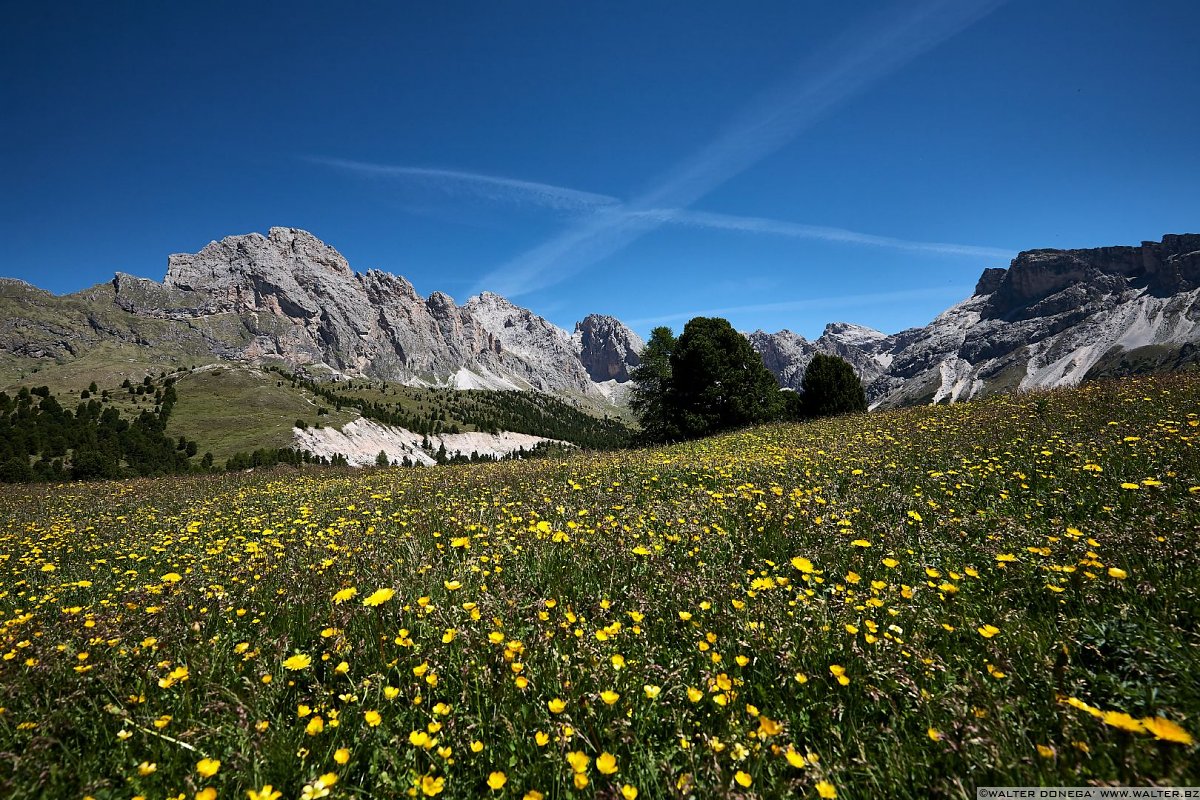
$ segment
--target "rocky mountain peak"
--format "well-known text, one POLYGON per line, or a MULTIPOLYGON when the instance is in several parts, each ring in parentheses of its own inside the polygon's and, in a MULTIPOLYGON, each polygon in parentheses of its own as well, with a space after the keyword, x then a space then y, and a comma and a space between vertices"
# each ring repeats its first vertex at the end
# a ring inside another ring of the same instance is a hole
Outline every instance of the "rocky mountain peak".
POLYGON ((443 318, 448 317, 455 312, 457 308, 452 298, 443 292, 435 291, 426 299, 426 305, 435 317, 443 318))
POLYGON ((1037 249, 1020 252, 1008 269, 999 275, 985 273, 976 290, 992 288, 991 314, 1011 318, 1044 315, 1040 303, 1064 291, 1073 290, 1075 295, 1116 292, 1124 288, 1147 287, 1160 298, 1200 287, 1200 234, 1167 234, 1161 242, 1145 241, 1138 246, 1115 246, 1073 250, 1037 249))
POLYGON ((470 297, 465 306, 486 307, 508 309, 514 309, 518 307, 506 298, 498 294, 484 290, 480 294, 470 297))
POLYGON ((856 345, 866 345, 886 338, 886 334, 874 329, 865 326, 844 322, 827 323, 820 339, 828 339, 856 345))
POLYGON ((994 293, 999 287, 1006 273, 1006 269, 1002 268, 986 268, 981 275, 972 294, 976 296, 988 295, 994 293))
POLYGON ((170 289, 195 292, 208 296, 206 307, 211 311, 268 311, 296 319, 313 319, 321 314, 324 302, 331 299, 345 303, 357 290, 354 273, 340 253, 308 232, 293 228, 270 228, 267 236, 257 233, 233 236, 212 242, 195 254, 174 254, 168 257, 168 271, 163 285, 170 289))
POLYGON ((297 228, 271 227, 266 240, 281 251, 290 255, 294 263, 309 268, 324 269, 347 277, 352 276, 353 272, 347 261, 338 251, 309 232, 297 228))
POLYGON ((645 344, 640 337, 617 319, 606 315, 592 314, 576 324, 572 339, 584 367, 593 381, 600 382, 612 380, 623 382, 630 380, 630 371, 640 363, 640 353, 645 344))
POLYGON ((408 302, 421 302, 422 298, 411 283, 403 277, 376 269, 370 269, 357 278, 373 302, 395 301, 401 299, 408 302))
POLYGON ((817 351, 816 347, 802 336, 787 329, 774 333, 759 330, 747 335, 752 347, 762 356, 765 366, 775 375, 781 386, 795 390, 800 388, 804 373, 813 356, 817 351))
MULTIPOLYGON (((170 317, 221 332, 211 346, 224 357, 254 361, 278 357, 298 368, 321 363, 338 373, 418 384, 453 385, 462 388, 532 389, 599 401, 611 396, 611 387, 600 387, 590 378, 568 333, 496 293, 484 292, 459 307, 449 295, 436 291, 423 299, 407 279, 374 269, 356 274, 340 253, 310 233, 296 228, 274 227, 265 235, 253 233, 215 240, 196 253, 170 255, 164 284, 118 275, 113 282, 118 307, 139 316, 170 317), (210 325, 202 320, 230 313, 241 321, 229 328, 229 316, 210 325)), ((603 352, 617 364, 634 363, 641 341, 614 319, 596 333, 587 355, 598 363, 603 352)), ((628 380, 627 371, 622 366, 603 379, 628 380)))

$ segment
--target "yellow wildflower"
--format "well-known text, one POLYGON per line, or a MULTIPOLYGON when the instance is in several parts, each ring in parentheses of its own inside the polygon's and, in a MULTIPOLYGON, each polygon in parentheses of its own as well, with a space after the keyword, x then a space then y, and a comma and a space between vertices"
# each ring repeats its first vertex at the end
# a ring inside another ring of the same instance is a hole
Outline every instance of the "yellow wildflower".
POLYGON ((1141 722, 1145 729, 1158 739, 1191 746, 1194 740, 1190 733, 1173 721, 1160 716, 1143 718, 1141 722))
POLYGON ((374 607, 379 606, 392 598, 395 593, 394 589, 388 588, 380 588, 364 599, 362 602, 363 606, 374 607))
POLYGON ((288 658, 283 662, 283 666, 288 670, 297 671, 309 667, 312 661, 311 657, 305 654, 297 654, 288 658))

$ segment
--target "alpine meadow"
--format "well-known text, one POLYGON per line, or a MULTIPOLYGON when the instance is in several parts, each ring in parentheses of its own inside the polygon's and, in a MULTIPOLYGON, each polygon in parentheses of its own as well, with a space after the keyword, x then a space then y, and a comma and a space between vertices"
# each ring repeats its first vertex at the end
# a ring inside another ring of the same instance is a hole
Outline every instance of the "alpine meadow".
POLYGON ((1200 60, 1197 0, 920 0, 598 3, 187 1, 136 4, 52 0, 4 4, 0 51, 0 800, 1181 800, 1200 795, 1200 60))
POLYGON ((4 656, 0 666, 0 790, 6 797, 527 797, 963 797, 970 785, 1186 782, 1199 779, 1194 740, 1200 697, 1196 631, 1200 588, 1197 376, 1098 382, 1079 388, 767 426, 668 447, 501 464, 232 475, 4 489, 0 501, 4 656))

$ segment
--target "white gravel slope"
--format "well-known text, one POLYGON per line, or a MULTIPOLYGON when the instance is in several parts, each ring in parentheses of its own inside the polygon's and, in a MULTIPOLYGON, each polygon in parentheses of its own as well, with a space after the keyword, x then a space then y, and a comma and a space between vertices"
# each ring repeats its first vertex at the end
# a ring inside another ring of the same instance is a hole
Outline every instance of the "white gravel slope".
MULTIPOLYGON (((431 465, 436 461, 421 447, 422 435, 403 428, 388 426, 363 417, 347 423, 341 430, 332 427, 293 429, 294 447, 328 457, 338 454, 344 455, 352 466, 370 466, 375 464, 379 453, 384 451, 392 461, 402 461, 406 456, 410 461, 423 465, 431 465)), ((449 456, 477 453, 482 456, 502 457, 522 449, 531 450, 540 443, 558 441, 532 435, 510 432, 495 434, 470 432, 455 434, 430 435, 428 439, 434 453, 443 444, 449 456)))

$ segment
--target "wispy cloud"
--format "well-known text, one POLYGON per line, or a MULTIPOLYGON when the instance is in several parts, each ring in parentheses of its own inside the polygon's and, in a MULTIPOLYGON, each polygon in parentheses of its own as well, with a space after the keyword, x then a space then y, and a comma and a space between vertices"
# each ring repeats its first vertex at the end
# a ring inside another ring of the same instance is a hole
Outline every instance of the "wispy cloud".
POLYGON ((625 321, 628 326, 635 329, 688 320, 700 316, 720 316, 725 317, 740 314, 756 314, 813 310, 826 310, 864 307, 889 304, 910 300, 922 300, 949 296, 962 297, 969 293, 971 287, 955 286, 941 286, 888 292, 857 294, 766 303, 690 310, 625 321))
POLYGON ((450 193, 464 192, 484 199, 519 204, 531 204, 561 210, 572 211, 589 210, 619 205, 621 201, 616 197, 542 183, 465 171, 382 164, 327 157, 306 157, 306 161, 365 177, 381 179, 398 178, 421 181, 450 193))
MULTIPOLYGON (((593 222, 598 225, 614 225, 633 232, 649 231, 662 226, 675 226, 837 242, 943 255, 965 256, 998 261, 1010 260, 1016 252, 999 248, 951 243, 913 241, 838 228, 765 218, 676 208, 631 210, 617 197, 562 186, 464 171, 376 164, 329 158, 312 158, 308 160, 372 178, 398 178, 430 181, 443 187, 449 185, 483 198, 515 203, 532 203, 553 208, 575 210, 594 209, 593 222)), ((585 231, 577 235, 556 237, 543 244, 540 258, 534 260, 575 257, 604 242, 591 241, 585 231)), ((536 281, 534 269, 517 267, 509 271, 510 282, 536 281)), ((503 287, 486 287, 504 294, 503 287)))
POLYGON ((817 226, 765 218, 678 209, 654 209, 640 212, 629 212, 630 216, 652 221, 656 224, 669 224, 700 228, 762 234, 873 246, 916 252, 973 257, 998 261, 1007 261, 1016 256, 1016 252, 999 248, 950 243, 914 241, 859 232, 833 227, 817 226))
POLYGON ((928 0, 920 4, 902 3, 894 11, 861 28, 846 32, 806 60, 790 77, 757 98, 706 146, 674 167, 623 208, 601 208, 575 226, 507 262, 483 277, 478 286, 514 297, 558 283, 617 251, 666 221, 640 214, 654 209, 687 207, 720 185, 785 145, 837 106, 966 28, 1001 4, 1004 0, 928 0))

